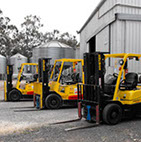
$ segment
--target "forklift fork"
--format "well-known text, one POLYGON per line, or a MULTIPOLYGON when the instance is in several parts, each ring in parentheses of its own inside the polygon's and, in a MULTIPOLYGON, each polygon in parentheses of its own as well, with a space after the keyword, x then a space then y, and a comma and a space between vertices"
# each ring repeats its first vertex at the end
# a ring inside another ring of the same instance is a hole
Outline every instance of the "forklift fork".
MULTIPOLYGON (((69 131, 73 131, 83 129, 95 127, 99 125, 100 123, 99 118, 101 117, 97 116, 98 114, 99 116, 99 105, 96 106, 96 123, 87 125, 85 126, 79 126, 68 128, 67 128, 64 130, 68 132, 69 131)), ((64 121, 53 123, 50 124, 50 125, 63 124, 74 122, 80 121, 82 118, 82 106, 81 108, 82 104, 81 102, 78 102, 78 118, 76 119, 64 121)))
POLYGON ((59 122, 52 123, 49 125, 62 124, 73 122, 80 121, 82 119, 82 115, 81 111, 82 113, 81 108, 81 102, 79 102, 78 105, 78 118, 76 119, 63 121, 59 122))

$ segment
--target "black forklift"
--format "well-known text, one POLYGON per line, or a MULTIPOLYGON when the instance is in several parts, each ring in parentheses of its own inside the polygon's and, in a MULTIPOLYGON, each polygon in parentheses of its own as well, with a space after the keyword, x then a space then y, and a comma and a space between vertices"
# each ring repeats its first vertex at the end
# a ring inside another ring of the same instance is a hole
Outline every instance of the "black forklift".
POLYGON ((79 117, 80 119, 83 117, 88 121, 91 122, 96 122, 96 124, 99 124, 101 121, 102 116, 101 118, 102 111, 104 107, 105 98, 104 93, 104 84, 105 66, 105 58, 104 53, 97 52, 95 53, 85 53, 84 56, 84 68, 85 80, 85 84, 79 84, 78 87, 78 106, 79 117), (82 114, 81 110, 82 110, 83 107, 83 116, 82 114), (81 95, 82 94, 84 95, 81 95))

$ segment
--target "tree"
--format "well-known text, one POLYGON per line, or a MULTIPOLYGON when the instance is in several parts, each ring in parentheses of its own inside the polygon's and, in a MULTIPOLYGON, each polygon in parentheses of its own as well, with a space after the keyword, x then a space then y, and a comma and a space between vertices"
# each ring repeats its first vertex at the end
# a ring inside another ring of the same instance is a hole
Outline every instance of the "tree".
POLYGON ((66 33, 61 34, 59 38, 59 41, 68 45, 74 48, 75 49, 78 43, 77 38, 76 40, 76 36, 73 36, 68 33, 68 32, 64 32, 66 33))
POLYGON ((67 32, 66 32, 62 34, 60 34, 59 30, 55 29, 55 30, 52 31, 54 32, 46 32, 44 36, 44 38, 45 40, 43 41, 47 42, 52 40, 56 40, 66 44, 70 46, 75 49, 78 43, 77 38, 76 40, 76 36, 73 36, 71 35, 67 32))
POLYGON ((44 35, 44 42, 47 42, 53 40, 58 40, 59 36, 59 32, 60 34, 59 30, 55 29, 55 30, 52 31, 54 32, 46 32, 44 35))
POLYGON ((0 9, 0 50, 1 48, 0 53, 1 54, 7 57, 8 59, 10 55, 11 57, 12 52, 11 52, 14 46, 16 46, 18 41, 18 30, 16 26, 11 24, 10 23, 10 18, 3 16, 3 13, 0 9))
POLYGON ((3 16, 3 13, 0 9, 0 54, 4 55, 8 58, 12 55, 18 53, 20 53, 27 57, 31 57, 33 48, 34 48, 44 43, 52 40, 56 40, 66 44, 69 45, 74 48, 76 47, 78 43, 75 36, 70 35, 68 32, 63 33, 63 34, 58 31, 60 30, 55 29, 51 32, 46 32, 44 35, 40 30, 43 26, 43 24, 41 24, 41 20, 40 17, 35 16, 31 15, 27 16, 24 18, 24 22, 21 25, 21 30, 19 31, 15 25, 10 24, 10 18, 8 17, 3 16))
POLYGON ((26 56, 29 57, 31 57, 32 53, 32 49, 38 46, 44 42, 44 36, 42 32, 40 32, 40 28, 43 27, 43 24, 41 24, 40 19, 39 17, 30 15, 23 18, 26 20, 21 24, 21 28, 22 28, 20 33, 19 34, 19 45, 21 48, 21 53, 26 56))

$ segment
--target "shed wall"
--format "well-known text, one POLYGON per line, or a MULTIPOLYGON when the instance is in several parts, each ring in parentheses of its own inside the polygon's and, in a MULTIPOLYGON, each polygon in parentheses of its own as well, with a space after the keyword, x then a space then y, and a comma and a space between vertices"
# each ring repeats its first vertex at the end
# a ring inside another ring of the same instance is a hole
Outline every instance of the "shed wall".
POLYGON ((110 24, 110 42, 109 40, 110 44, 110 53, 124 53, 125 49, 124 49, 126 45, 125 44, 125 23, 124 21, 120 21, 118 20, 114 22, 115 23, 110 24))
POLYGON ((109 26, 108 26, 101 31, 101 32, 96 35, 96 51, 106 52, 110 52, 109 49, 109 26))
MULTIPOLYGON (((109 25, 110 25, 110 40, 111 40, 109 44, 111 52, 111 53, 120 52, 118 53, 126 51, 125 50, 124 46, 125 47, 128 41, 125 42, 124 39, 125 41, 126 32, 124 31, 125 27, 126 26, 125 21, 116 21, 116 17, 115 14, 118 13, 137 14, 137 15, 141 14, 141 0, 106 0, 104 3, 91 19, 81 31, 80 34, 80 58, 83 58, 83 53, 87 51, 87 46, 88 48, 87 42, 88 44, 89 39, 95 35, 99 36, 99 38, 97 38, 97 42, 102 38, 99 34, 103 29, 109 25)), ((96 44, 99 45, 99 43, 96 44)), ((133 27, 135 26, 134 24, 133 27)))

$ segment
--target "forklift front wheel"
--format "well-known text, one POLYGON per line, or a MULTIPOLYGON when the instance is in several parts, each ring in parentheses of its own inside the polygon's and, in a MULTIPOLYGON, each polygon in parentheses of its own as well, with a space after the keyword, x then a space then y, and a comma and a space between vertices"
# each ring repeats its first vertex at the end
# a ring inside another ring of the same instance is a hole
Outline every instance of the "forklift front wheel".
POLYGON ((57 109, 61 107, 62 105, 62 101, 61 97, 56 94, 51 94, 47 96, 45 100, 45 104, 47 108, 52 109, 57 109))
POLYGON ((20 92, 14 89, 9 92, 9 97, 11 101, 19 101, 21 97, 21 96, 20 92))
POLYGON ((121 107, 117 104, 110 104, 106 105, 103 111, 103 119, 105 123, 112 125, 114 125, 120 122, 122 117, 122 111, 121 107))

